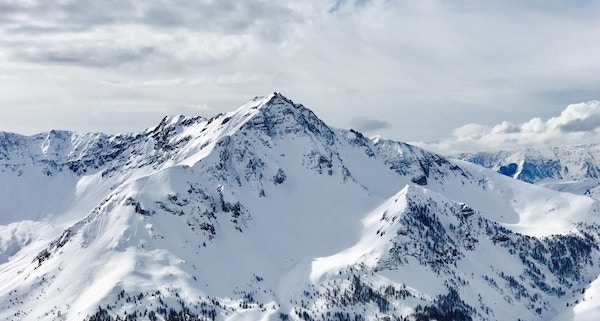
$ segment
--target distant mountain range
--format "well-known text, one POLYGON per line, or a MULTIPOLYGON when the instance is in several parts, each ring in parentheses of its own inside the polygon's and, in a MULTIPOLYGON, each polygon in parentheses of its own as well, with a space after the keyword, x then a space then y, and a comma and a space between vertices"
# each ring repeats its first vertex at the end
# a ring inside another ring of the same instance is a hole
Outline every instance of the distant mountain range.
POLYGON ((560 192, 500 175, 496 171, 533 183, 549 178, 598 180, 593 148, 565 149, 565 154, 538 158, 539 163, 494 154, 460 155, 494 170, 439 155, 404 143, 377 138, 372 140, 355 131, 330 128, 310 110, 277 93, 255 98, 234 111, 209 118, 176 116, 164 118, 158 125, 140 133, 112 135, 55 131, 29 136, 0 132, 0 320, 475 320, 586 320, 600 317, 600 302, 592 297, 600 290, 600 250, 599 201, 593 197, 560 192))
POLYGON ((454 157, 474 163, 493 170, 505 175, 527 182, 546 186, 553 189, 583 194, 599 195, 597 187, 600 183, 600 143, 574 146, 552 147, 544 147, 507 151, 468 153, 459 154, 454 157))

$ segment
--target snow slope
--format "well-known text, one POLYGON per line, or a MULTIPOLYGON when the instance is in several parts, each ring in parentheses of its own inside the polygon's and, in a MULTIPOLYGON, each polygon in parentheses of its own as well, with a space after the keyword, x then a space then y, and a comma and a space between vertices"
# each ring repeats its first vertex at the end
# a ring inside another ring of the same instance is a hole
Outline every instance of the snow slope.
POLYGON ((114 135, 53 132, 31 136, 1 133, 0 143, 0 320, 181 320, 319 320, 424 319, 487 320, 508 319, 547 320, 556 317, 566 320, 598 317, 598 305, 583 300, 597 292, 596 280, 600 275, 598 202, 590 197, 559 192, 527 184, 465 162, 451 160, 407 144, 381 139, 368 139, 358 132, 330 128, 308 109, 277 93, 256 98, 234 111, 209 118, 173 116, 142 133, 114 135))

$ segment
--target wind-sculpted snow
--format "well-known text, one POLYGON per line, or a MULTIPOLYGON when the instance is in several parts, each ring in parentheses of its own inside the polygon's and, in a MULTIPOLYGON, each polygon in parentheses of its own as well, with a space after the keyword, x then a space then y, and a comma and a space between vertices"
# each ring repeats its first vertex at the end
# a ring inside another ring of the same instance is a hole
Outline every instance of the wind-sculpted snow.
POLYGON ((209 118, 170 116, 145 132, 110 136, 53 131, 33 136, 1 133, 0 144, 0 320, 226 320, 487 320, 512 319, 541 320, 593 316, 595 307, 581 301, 593 292, 581 291, 600 275, 598 240, 598 203, 590 197, 560 193, 517 181, 468 163, 452 160, 400 142, 367 138, 357 131, 330 128, 311 111, 277 93, 256 98, 234 111, 209 118))

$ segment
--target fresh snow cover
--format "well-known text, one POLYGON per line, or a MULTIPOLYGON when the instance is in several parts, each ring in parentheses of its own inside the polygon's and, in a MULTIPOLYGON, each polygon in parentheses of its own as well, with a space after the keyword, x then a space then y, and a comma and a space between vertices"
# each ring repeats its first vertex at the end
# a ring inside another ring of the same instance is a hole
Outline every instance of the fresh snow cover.
POLYGON ((327 127, 313 112, 277 93, 255 98, 234 111, 209 118, 170 116, 143 132, 110 136, 97 133, 84 134, 56 131, 29 136, 0 132, 0 320, 112 320, 116 319, 161 320, 191 319, 210 320, 315 320, 430 319, 442 316, 473 320, 521 319, 530 320, 590 320, 599 315, 600 305, 593 302, 599 290, 600 258, 597 198, 552 190, 519 181, 467 162, 449 159, 407 144, 379 138, 368 139, 358 132, 327 127))
POLYGON ((453 156, 459 159, 469 161, 494 170, 507 176, 546 187, 551 189, 583 195, 590 195, 590 190, 600 185, 600 144, 584 144, 586 145, 530 148, 526 149, 489 152, 469 153, 464 153, 453 156))
POLYGON ((558 234, 565 234, 575 231, 577 223, 582 222, 594 223, 598 221, 599 215, 589 214, 598 212, 598 202, 589 197, 568 193, 563 193, 518 181, 499 175, 494 175, 487 170, 469 163, 455 160, 457 164, 473 173, 478 172, 485 176, 487 171, 487 187, 501 194, 509 197, 507 202, 503 205, 482 197, 478 200, 469 202, 483 212, 491 213, 496 212, 500 214, 488 218, 501 223, 512 230, 527 235, 540 237, 558 234), (497 209, 507 206, 511 207, 511 212, 503 213, 497 209))

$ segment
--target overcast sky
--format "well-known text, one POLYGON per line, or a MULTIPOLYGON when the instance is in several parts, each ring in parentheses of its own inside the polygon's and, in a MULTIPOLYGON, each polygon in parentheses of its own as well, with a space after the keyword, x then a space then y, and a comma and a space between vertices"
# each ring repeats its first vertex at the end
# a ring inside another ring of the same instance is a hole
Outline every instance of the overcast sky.
POLYGON ((501 1, 307 0, 298 1, 220 0, 181 1, 89 0, 0 0, 0 130, 30 135, 55 128, 82 132, 99 131, 110 133, 139 131, 157 124, 164 115, 177 114, 210 116, 237 108, 251 98, 276 91, 310 108, 330 125, 408 142, 427 142, 420 145, 442 152, 496 148, 513 148, 537 144, 569 144, 600 141, 600 105, 592 100, 600 100, 600 0, 546 1, 505 0, 501 1))

